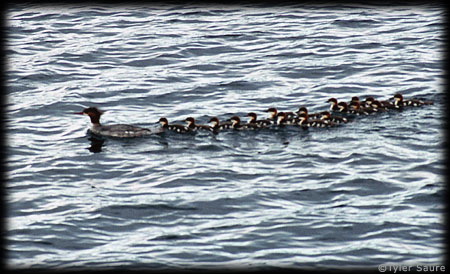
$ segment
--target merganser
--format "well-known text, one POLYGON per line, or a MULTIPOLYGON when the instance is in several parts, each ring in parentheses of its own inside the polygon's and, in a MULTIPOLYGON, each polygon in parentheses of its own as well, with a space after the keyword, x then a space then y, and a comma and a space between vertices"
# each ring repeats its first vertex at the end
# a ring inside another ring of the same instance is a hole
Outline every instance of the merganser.
POLYGON ((278 112, 276 108, 270 108, 265 111, 269 113, 269 117, 268 119, 274 122, 275 122, 278 112))
POLYGON ((396 107, 391 103, 391 102, 383 100, 375 100, 374 97, 370 96, 365 99, 365 101, 366 105, 372 107, 372 104, 377 101, 378 101, 380 105, 377 107, 380 109, 384 108, 385 109, 391 109, 396 107))
POLYGON ((309 114, 308 115, 308 117, 313 118, 318 118, 322 116, 320 113, 308 113, 308 111, 306 107, 300 107, 298 111, 296 112, 297 116, 303 113, 309 114))
POLYGON ((398 108, 405 106, 416 106, 427 105, 431 105, 434 103, 431 101, 424 101, 417 99, 412 99, 404 100, 402 95, 398 93, 396 94, 395 94, 393 98, 394 100, 394 105, 397 109, 398 108))
POLYGON ((73 114, 87 115, 89 116, 92 124, 90 129, 92 133, 99 135, 105 136, 126 138, 129 137, 140 137, 157 133, 161 132, 161 131, 144 128, 131 125, 122 124, 108 125, 100 125, 100 119, 101 115, 105 112, 94 107, 85 108, 82 112, 77 112, 73 114))
MULTIPOLYGON (((373 100, 372 102, 371 100, 370 106, 377 112, 384 112, 388 110, 390 108, 386 106, 383 106, 381 102, 377 100, 373 100)), ((394 106, 391 103, 392 107, 394 106)))
POLYGON ((217 133, 221 130, 226 129, 230 129, 231 127, 231 122, 228 122, 220 123, 219 119, 216 117, 212 117, 208 122, 212 124, 211 127, 214 133, 217 133))
POLYGON ((261 128, 270 126, 272 122, 271 121, 267 119, 261 120, 257 120, 257 114, 253 112, 251 112, 246 115, 248 118, 249 116, 248 124, 255 124, 256 126, 261 128))
MULTIPOLYGON (((270 108, 265 112, 269 112, 270 116, 269 115, 269 120, 276 122, 277 117, 278 113, 278 110, 275 108, 270 108)), ((285 112, 287 118, 295 118, 297 115, 293 112, 285 112)))
POLYGON ((321 116, 322 115, 320 119, 323 120, 330 122, 332 122, 338 124, 343 123, 347 123, 348 121, 348 119, 344 117, 338 116, 333 115, 333 117, 329 111, 323 111, 325 112, 321 112, 321 116))
POLYGON ((305 113, 303 113, 299 115, 299 120, 298 125, 302 126, 303 127, 328 127, 335 126, 335 123, 334 123, 330 121, 321 120, 317 119, 311 120, 308 119, 308 115, 305 113))
POLYGON ((277 118, 276 123, 278 126, 293 125, 297 125, 299 121, 297 118, 289 118, 287 114, 284 112, 280 112, 277 114, 277 118))
POLYGON ((196 124, 195 119, 192 117, 187 117, 185 120, 186 123, 187 121, 187 127, 192 131, 202 130, 213 131, 212 127, 207 125, 200 125, 196 124))
POLYGON ((353 102, 360 102, 360 100, 358 96, 353 96, 350 101, 349 104, 353 102))
POLYGON ((348 104, 345 102, 339 102, 338 104, 338 108, 339 108, 338 112, 349 114, 353 114, 358 115, 364 114, 364 112, 360 110, 350 109, 348 104))
POLYGON ((361 107, 370 107, 370 105, 365 101, 361 102, 358 96, 353 96, 351 99, 350 103, 349 101, 349 106, 354 102, 355 102, 359 103, 361 107))
POLYGON ((275 124, 279 126, 283 126, 287 124, 287 120, 286 115, 284 112, 279 112, 276 117, 276 121, 275 124))
POLYGON ((335 98, 331 98, 326 101, 331 104, 330 107, 330 111, 338 111, 339 109, 338 104, 338 100, 335 98))
POLYGON ((254 124, 241 124, 240 118, 238 116, 234 116, 230 118, 230 119, 232 123, 231 128, 237 130, 252 129, 256 129, 260 128, 256 125, 254 124))
POLYGON ((377 110, 374 109, 369 107, 362 107, 359 102, 353 101, 355 102, 351 102, 348 106, 350 110, 350 113, 353 113, 357 115, 368 115, 373 113, 377 111, 377 110))
POLYGON ((185 133, 190 131, 189 128, 182 125, 174 124, 169 124, 167 118, 163 117, 159 119, 159 122, 164 130, 168 130, 173 131, 179 133, 185 133))
POLYGON ((345 102, 340 102, 337 104, 338 110, 336 111, 343 113, 351 113, 348 107, 348 104, 345 102))

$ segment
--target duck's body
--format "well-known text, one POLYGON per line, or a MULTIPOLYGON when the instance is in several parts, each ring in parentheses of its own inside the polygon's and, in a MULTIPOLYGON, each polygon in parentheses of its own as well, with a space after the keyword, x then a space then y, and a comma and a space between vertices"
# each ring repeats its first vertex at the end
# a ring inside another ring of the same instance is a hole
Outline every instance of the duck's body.
POLYGON ((136 137, 141 137, 150 135, 161 132, 161 130, 153 130, 136 126, 124 124, 104 125, 100 124, 100 118, 104 111, 100 110, 94 107, 85 108, 82 112, 77 112, 73 114, 80 114, 89 116, 92 124, 90 128, 91 132, 97 135, 113 137, 125 138, 136 137))
POLYGON ((90 129, 92 133, 99 135, 114 137, 124 138, 137 137, 141 137, 150 135, 159 132, 157 131, 153 131, 149 129, 126 124, 106 125, 97 125, 93 124, 90 129))

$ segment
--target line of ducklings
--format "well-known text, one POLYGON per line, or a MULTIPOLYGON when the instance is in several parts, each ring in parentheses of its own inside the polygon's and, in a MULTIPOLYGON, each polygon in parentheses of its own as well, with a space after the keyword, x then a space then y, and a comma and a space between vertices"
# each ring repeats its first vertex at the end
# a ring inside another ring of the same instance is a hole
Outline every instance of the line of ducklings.
POLYGON ((185 118, 186 126, 177 124, 169 124, 167 118, 163 117, 158 120, 164 130, 168 130, 180 133, 184 133, 200 131, 208 131, 216 134, 223 130, 254 130, 272 127, 298 126, 304 129, 311 127, 319 127, 324 128, 337 126, 349 122, 354 115, 368 115, 385 112, 391 110, 399 110, 405 107, 413 107, 433 104, 433 102, 416 99, 409 99, 405 100, 401 94, 396 94, 389 100, 377 100, 371 96, 362 101, 356 96, 352 97, 350 102, 340 102, 335 98, 331 98, 326 101, 331 104, 329 111, 324 111, 316 113, 308 113, 307 107, 301 107, 295 112, 280 112, 275 108, 270 108, 265 111, 269 113, 269 118, 258 120, 257 113, 251 112, 245 116, 249 118, 247 123, 241 123, 241 119, 237 116, 233 116, 226 121, 222 122, 216 117, 212 117, 208 122, 210 125, 197 124, 193 117, 185 118), (342 116, 334 115, 339 112, 342 116))

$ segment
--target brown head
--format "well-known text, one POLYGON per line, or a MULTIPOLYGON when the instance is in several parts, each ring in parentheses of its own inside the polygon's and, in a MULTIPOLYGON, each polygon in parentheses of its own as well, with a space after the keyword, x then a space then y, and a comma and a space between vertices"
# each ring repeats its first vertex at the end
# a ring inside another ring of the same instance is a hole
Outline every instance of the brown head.
POLYGON ((348 110, 348 106, 346 102, 341 102, 337 104, 338 107, 340 112, 347 112, 348 110))
POLYGON ((331 113, 328 111, 324 111, 320 113, 321 115, 321 119, 330 119, 331 117, 331 113))
POLYGON ((280 124, 282 124, 286 118, 286 116, 287 116, 285 112, 279 112, 277 115, 277 122, 275 123, 280 124))
POLYGON ((304 113, 308 113, 307 108, 305 107, 300 107, 298 111, 295 113, 299 114, 304 113))
POLYGON ((240 123, 240 118, 238 116, 234 116, 230 118, 231 121, 233 126, 241 124, 240 123))
POLYGON ((168 122, 167 118, 163 117, 162 116, 159 120, 159 124, 160 123, 162 127, 168 126, 168 122))
POLYGON ((257 117, 256 113, 252 112, 249 113, 245 116, 250 118, 249 119, 248 123, 252 123, 256 121, 257 119, 257 117))
POLYGON ((272 119, 273 119, 277 116, 278 112, 276 108, 270 108, 265 112, 269 112, 271 120, 272 119))
POLYGON ((87 115, 90 117, 91 123, 96 124, 100 124, 100 122, 99 122, 101 115, 106 111, 99 110, 98 108, 94 107, 88 107, 90 108, 86 108, 81 112, 77 112, 73 114, 87 115))
POLYGON ((393 98, 394 100, 394 101, 398 102, 402 102, 403 100, 403 96, 401 94, 397 93, 398 94, 395 94, 393 98))
POLYGON ((360 103, 358 102, 352 101, 354 102, 352 102, 348 105, 350 109, 352 109, 356 110, 360 109, 360 103))
POLYGON ((334 105, 338 104, 338 102, 336 98, 331 98, 326 101, 334 105))
POLYGON ((376 108, 382 108, 382 107, 381 103, 377 100, 374 100, 370 105, 371 107, 376 108))
POLYGON ((216 117, 212 117, 209 121, 209 123, 212 123, 213 125, 214 126, 219 125, 220 122, 218 118, 216 117))
POLYGON ((369 96, 369 97, 366 98, 365 101, 368 105, 370 105, 375 101, 374 97, 369 96))
POLYGON ((239 126, 241 121, 240 122, 240 118, 238 116, 234 116, 230 118, 230 119, 232 123, 231 127, 234 128, 237 126, 239 126))
POLYGON ((195 119, 192 117, 188 117, 185 119, 185 123, 186 121, 189 128, 194 128, 195 126, 195 119))

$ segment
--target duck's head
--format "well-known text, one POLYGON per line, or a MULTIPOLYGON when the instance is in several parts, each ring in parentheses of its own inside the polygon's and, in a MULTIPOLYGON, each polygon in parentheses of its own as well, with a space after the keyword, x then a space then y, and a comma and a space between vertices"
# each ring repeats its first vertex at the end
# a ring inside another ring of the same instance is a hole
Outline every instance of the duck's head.
POLYGON ((297 114, 308 113, 308 111, 306 107, 300 107, 298 111, 296 112, 297 114))
POLYGON ((253 112, 251 112, 249 113, 245 116, 250 118, 249 119, 248 123, 249 123, 253 122, 257 120, 257 114, 253 112))
POLYGON ((240 118, 238 116, 234 116, 230 118, 230 119, 232 123, 232 127, 233 126, 240 124, 240 118))
POLYGON ((98 108, 94 107, 91 107, 83 109, 83 111, 79 112, 75 112, 74 114, 86 115, 90 117, 92 123, 95 124, 100 124, 100 122, 99 122, 101 115, 106 111, 99 110, 98 108))
POLYGON ((186 124, 187 122, 188 127, 195 125, 195 119, 192 117, 187 117, 185 120, 186 124))
POLYGON ((159 123, 163 126, 164 126, 168 125, 168 121, 167 118, 163 117, 162 116, 159 120, 159 123))
POLYGON ((270 118, 272 118, 272 119, 276 117, 278 113, 277 109, 275 108, 270 108, 265 111, 267 112, 270 114, 270 118))
POLYGON ((214 126, 218 125, 219 123, 219 119, 217 117, 213 117, 209 120, 209 124, 210 123, 214 126))

